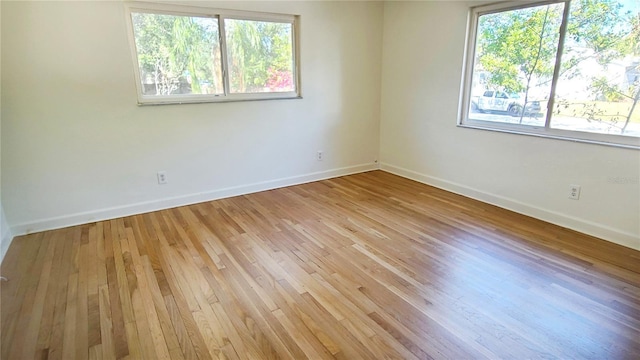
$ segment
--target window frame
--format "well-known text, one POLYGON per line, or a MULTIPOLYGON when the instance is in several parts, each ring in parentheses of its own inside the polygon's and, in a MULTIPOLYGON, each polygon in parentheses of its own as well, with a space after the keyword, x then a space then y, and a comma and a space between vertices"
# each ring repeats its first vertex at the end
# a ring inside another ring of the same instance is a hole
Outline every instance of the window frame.
POLYGON ((610 134, 595 133, 573 130, 555 129, 551 127, 556 86, 562 57, 571 0, 533 0, 494 3, 476 6, 469 8, 463 66, 457 124, 459 127, 508 133, 587 143, 634 149, 640 149, 640 137, 610 134), (476 47, 479 18, 483 15, 511 11, 536 6, 541 6, 565 2, 559 36, 555 65, 547 107, 545 122, 543 126, 503 123, 469 118, 469 112, 471 104, 471 94, 476 51, 476 47))
POLYGON ((301 82, 300 49, 299 41, 300 16, 298 15, 223 9, 167 4, 140 2, 130 2, 125 4, 125 13, 130 49, 132 58, 138 105, 154 105, 227 102, 284 99, 302 99, 301 82), (143 91, 132 17, 132 13, 141 13, 196 17, 217 19, 220 52, 223 94, 189 94, 167 95, 144 95, 143 91), (231 93, 229 83, 229 68, 227 60, 225 25, 224 19, 287 23, 291 24, 292 58, 292 67, 294 90, 285 92, 235 93, 231 93))

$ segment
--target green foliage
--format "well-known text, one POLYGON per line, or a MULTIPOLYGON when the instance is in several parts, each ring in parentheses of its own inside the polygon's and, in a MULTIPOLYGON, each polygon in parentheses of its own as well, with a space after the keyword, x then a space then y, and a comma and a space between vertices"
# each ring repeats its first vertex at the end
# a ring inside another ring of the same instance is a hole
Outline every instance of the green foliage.
MULTIPOLYGON (((633 96, 630 94, 625 94, 624 90, 620 88, 609 83, 609 81, 605 77, 602 76, 593 78, 591 84, 589 88, 596 97, 597 98, 602 99, 608 102, 618 102, 622 101, 626 98, 629 99, 633 99, 633 96)), ((634 92, 633 87, 629 87, 628 92, 630 93, 634 92)))
MULTIPOLYGON (((480 18, 478 44, 478 59, 483 68, 490 73, 489 85, 509 91, 520 92, 527 90, 526 81, 530 76, 542 82, 552 76, 559 35, 559 28, 562 17, 563 5, 555 4, 485 15, 480 18)), ((593 57, 602 65, 606 65, 623 54, 628 53, 631 46, 637 46, 640 35, 640 18, 631 22, 629 13, 621 13, 622 5, 616 0, 581 0, 570 2, 570 20, 567 26, 567 34, 561 74, 568 78, 578 75, 578 64, 587 59, 593 57), (634 32, 635 39, 628 35, 632 27, 634 32)))
MULTIPOLYGON (((550 82, 554 70, 561 23, 565 4, 560 3, 526 8, 492 14, 482 15, 479 20, 477 46, 477 63, 488 73, 486 87, 513 92, 524 92, 527 99, 530 88, 550 82)), ((580 72, 582 62, 592 59, 605 68, 616 60, 620 60, 631 54, 640 54, 640 15, 633 16, 629 11, 623 11, 624 7, 620 0, 572 0, 565 6, 570 6, 560 72, 560 79, 570 79, 577 76, 583 76, 580 72)), ((632 105, 621 128, 624 132, 640 96, 637 84, 626 85, 612 84, 605 76, 591 76, 589 89, 595 98, 611 102, 630 101, 632 105)), ((588 109, 584 107, 582 117, 588 120, 604 121, 605 115, 600 114, 599 103, 592 103, 588 109)), ((557 99, 557 105, 563 104, 562 100, 557 99)), ((611 119, 617 119, 621 114, 616 114, 611 119)))
POLYGON ((145 89, 145 93, 152 92, 158 95, 166 95, 178 93, 194 93, 219 92, 221 85, 218 54, 217 68, 213 66, 213 60, 219 52, 217 21, 213 19, 170 15, 139 13, 133 13, 132 17, 139 63, 143 84, 150 83, 155 84, 154 89, 145 89), (214 86, 213 90, 203 88, 207 85, 214 86))
POLYGON ((631 30, 626 38, 626 44, 627 52, 632 53, 636 55, 640 54, 640 14, 636 14, 638 15, 632 17, 630 21, 631 26, 631 30))
POLYGON ((575 47, 581 46, 592 50, 598 63, 602 65, 606 65, 614 59, 620 57, 621 53, 625 52, 623 39, 629 30, 628 26, 629 22, 629 13, 621 13, 622 5, 618 0, 581 0, 571 2, 570 7, 570 20, 567 26, 567 42, 575 47))
POLYGON ((275 73, 291 73, 293 64, 292 57, 292 26, 287 23, 280 23, 256 21, 225 19, 228 57, 230 69, 230 87, 232 92, 262 92, 275 73))
POLYGON ((629 31, 629 13, 622 13, 622 4, 617 0, 582 0, 570 2, 570 19, 567 25, 567 36, 565 40, 565 49, 563 55, 562 67, 560 73, 562 79, 570 79, 581 75, 579 66, 582 62, 592 58, 596 60, 599 65, 606 66, 615 59, 620 57, 624 54, 630 53, 632 43, 628 37, 629 31))
MULTIPOLYGON (((223 93, 222 66, 218 24, 218 19, 172 15, 143 13, 133 13, 132 18, 141 76, 145 94, 165 95, 187 93, 201 94, 212 93, 223 93)), ((278 91, 282 88, 292 89, 291 81, 293 64, 292 45, 292 25, 287 23, 226 19, 225 25, 227 52, 229 66, 230 92, 245 92, 278 91)))
POLYGON ((510 92, 521 92, 527 90, 527 84, 532 77, 541 78, 550 77, 553 72, 554 61, 558 39, 558 30, 561 19, 562 11, 561 5, 554 4, 480 16, 478 40, 477 44, 478 60, 484 70, 489 71, 488 86, 510 92))
MULTIPOLYGON (((623 4, 618 0, 580 0, 571 3, 571 15, 567 30, 569 49, 565 51, 568 61, 563 62, 562 74, 568 78, 580 73, 576 65, 589 58, 593 58, 601 65, 606 68, 612 61, 622 59, 626 56, 640 53, 639 43, 640 37, 640 17, 632 15, 630 11, 623 12, 623 4)), ((624 116, 620 113, 610 114, 602 107, 602 103, 594 104, 592 109, 579 115, 589 121, 599 121, 620 129, 623 134, 633 116, 640 93, 637 84, 629 84, 623 87, 618 84, 613 84, 605 76, 592 76, 589 89, 595 98, 611 103, 626 102, 631 103, 629 110, 624 116)))

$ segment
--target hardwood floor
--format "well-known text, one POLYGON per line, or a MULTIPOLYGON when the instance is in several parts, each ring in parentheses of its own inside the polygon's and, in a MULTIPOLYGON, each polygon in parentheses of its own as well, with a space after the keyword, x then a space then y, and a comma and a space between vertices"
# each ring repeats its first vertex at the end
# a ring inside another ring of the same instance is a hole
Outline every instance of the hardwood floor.
POLYGON ((640 252, 623 247, 379 171, 360 174, 205 203, 19 237, 12 244, 0 270, 10 280, 1 284, 1 359, 121 359, 207 359, 330 358, 353 359, 587 358, 594 359, 640 359, 640 252))

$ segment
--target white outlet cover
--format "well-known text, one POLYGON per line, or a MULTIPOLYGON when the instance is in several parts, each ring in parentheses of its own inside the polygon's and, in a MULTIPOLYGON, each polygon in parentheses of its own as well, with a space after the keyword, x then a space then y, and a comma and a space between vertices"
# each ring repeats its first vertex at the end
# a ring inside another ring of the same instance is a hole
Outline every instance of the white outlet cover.
POLYGON ((166 171, 159 171, 157 174, 158 185, 159 184, 167 184, 168 180, 167 181, 167 176, 166 171))
POLYGON ((570 185, 569 188, 569 199, 578 200, 580 197, 581 189, 580 185, 570 185))

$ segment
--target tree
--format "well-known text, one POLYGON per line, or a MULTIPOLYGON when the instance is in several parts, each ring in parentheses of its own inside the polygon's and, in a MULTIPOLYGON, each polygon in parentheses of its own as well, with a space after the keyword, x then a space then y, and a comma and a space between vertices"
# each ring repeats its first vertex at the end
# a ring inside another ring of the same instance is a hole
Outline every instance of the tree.
MULTIPOLYGON (((482 16, 479 23, 478 52, 478 63, 490 74, 487 80, 489 86, 499 88, 507 92, 525 92, 525 108, 528 101, 529 93, 533 81, 549 78, 553 75, 554 62, 559 34, 558 30, 562 14, 562 8, 561 4, 544 5, 482 16)), ((524 115, 524 109, 521 110, 520 124, 524 115)))
MULTIPOLYGON (((218 19, 201 17, 145 13, 133 13, 132 18, 141 76, 145 94, 167 95, 185 93, 205 94, 210 93, 223 94, 222 55, 219 37, 218 19)), ((226 47, 226 54, 228 62, 230 92, 237 93, 271 91, 286 91, 293 90, 293 80, 292 25, 288 23, 230 19, 225 19, 226 47)))
MULTIPOLYGON (((484 15, 480 18, 477 51, 477 62, 489 73, 487 85, 510 92, 524 92, 526 105, 528 102, 529 92, 532 88, 550 84, 554 70, 564 4, 551 4, 484 15)), ((624 55, 638 50, 638 40, 640 36, 640 19, 636 17, 632 22, 629 13, 623 13, 621 3, 617 0, 575 0, 568 3, 570 15, 566 30, 562 63, 559 73, 560 79, 569 79, 582 75, 580 64, 588 60, 594 60, 604 68, 615 59, 619 59, 624 55), (630 32, 631 26, 635 30, 630 32)), ((593 77, 590 88, 594 95, 609 96, 610 99, 622 99, 621 95, 626 93, 625 89, 614 88, 601 78, 593 77)), ((634 101, 633 109, 638 98, 637 93, 634 88, 630 97, 634 101)), ((624 130, 631 116, 630 112, 626 118, 624 130)))
POLYGON ((596 59, 599 64, 606 65, 619 56, 625 47, 624 38, 628 31, 624 25, 629 21, 628 14, 622 14, 622 4, 617 0, 582 0, 570 2, 570 17, 567 27, 567 38, 564 45, 570 48, 562 56, 568 56, 570 60, 564 61, 565 72, 575 68, 575 64, 584 60, 582 48, 588 50, 585 56, 596 59))
POLYGON ((609 102, 621 102, 627 100, 631 102, 629 110, 625 113, 608 113, 600 109, 594 104, 585 104, 584 111, 581 115, 589 121, 609 122, 614 125, 621 120, 625 121, 619 131, 624 134, 628 126, 640 98, 640 89, 638 81, 628 87, 627 92, 619 86, 610 84, 604 77, 598 77, 593 79, 590 88, 593 93, 604 98, 609 102))
POLYGON ((217 21, 212 19, 170 15, 139 13, 133 13, 132 16, 140 70, 143 83, 150 78, 156 95, 166 95, 185 92, 202 93, 209 91, 220 93, 222 89, 217 21), (206 85, 212 86, 212 90, 204 89, 206 85))
MULTIPOLYGON (((567 28, 567 37, 562 68, 561 76, 568 79, 581 75, 579 64, 589 59, 595 59, 597 63, 606 68, 615 60, 631 55, 638 55, 640 51, 638 47, 640 38, 640 17, 631 15, 629 11, 624 12, 622 4, 617 0, 582 0, 571 3, 571 16, 567 28)), ((613 126, 622 119, 624 124, 620 127, 620 132, 624 133, 627 128, 640 97, 640 89, 637 82, 625 85, 611 83, 605 76, 590 76, 590 84, 589 88, 595 99, 603 99, 607 102, 612 103, 627 101, 631 102, 629 111, 625 113, 615 112, 611 113, 594 103, 582 104, 583 111, 577 115, 591 121, 596 121, 608 123, 613 126)), ((558 106, 566 106, 566 101, 560 100, 558 106)))
POLYGON ((229 80, 232 92, 260 92, 268 88, 275 90, 291 87, 292 83, 282 79, 292 78, 292 46, 291 25, 287 23, 280 23, 229 19, 225 21, 227 40, 227 48, 231 75, 229 80))

